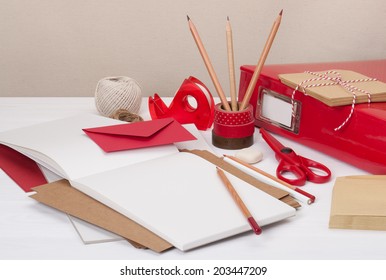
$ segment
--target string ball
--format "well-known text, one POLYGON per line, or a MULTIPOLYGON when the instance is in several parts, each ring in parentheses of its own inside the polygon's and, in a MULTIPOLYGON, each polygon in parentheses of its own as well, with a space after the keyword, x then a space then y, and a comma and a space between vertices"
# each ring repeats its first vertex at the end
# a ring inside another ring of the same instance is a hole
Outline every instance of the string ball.
POLYGON ((95 93, 95 102, 98 112, 104 116, 109 117, 115 112, 120 109, 124 109, 131 113, 137 114, 139 110, 141 105, 142 95, 141 87, 138 82, 131 78, 123 76, 119 76, 117 77, 107 77, 100 80, 97 85, 95 93))

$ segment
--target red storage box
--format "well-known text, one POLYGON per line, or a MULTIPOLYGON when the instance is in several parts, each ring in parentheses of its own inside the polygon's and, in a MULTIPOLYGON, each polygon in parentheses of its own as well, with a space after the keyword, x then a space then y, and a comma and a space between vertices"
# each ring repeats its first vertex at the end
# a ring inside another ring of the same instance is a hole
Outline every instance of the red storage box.
MULTIPOLYGON (((320 150, 327 154, 374 174, 386 174, 386 102, 356 104, 352 115, 348 122, 338 131, 333 130, 342 123, 350 113, 351 105, 331 107, 308 95, 296 91, 294 98, 294 115, 292 115, 292 95, 295 90, 283 84, 279 79, 278 74, 298 73, 306 71, 318 72, 334 69, 351 70, 386 83, 386 60, 374 60, 372 61, 340 62, 305 64, 267 65, 263 68, 250 101, 254 111, 255 125, 291 139, 315 149, 320 150)), ((241 72, 239 94, 239 102, 243 99, 246 90, 253 73, 255 66, 247 65, 241 67, 241 72)))

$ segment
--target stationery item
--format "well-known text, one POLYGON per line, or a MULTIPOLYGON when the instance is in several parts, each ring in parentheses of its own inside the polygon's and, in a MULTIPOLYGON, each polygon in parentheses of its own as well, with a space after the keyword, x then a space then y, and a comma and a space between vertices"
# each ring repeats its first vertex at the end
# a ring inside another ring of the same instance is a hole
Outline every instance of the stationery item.
POLYGON ((259 162, 263 159, 263 154, 261 150, 260 150, 255 146, 250 146, 252 147, 245 148, 240 150, 235 153, 235 157, 249 164, 253 164, 259 162))
POLYGON ((194 123, 199 130, 206 130, 212 126, 214 117, 214 101, 210 92, 202 82, 196 78, 191 76, 187 79, 185 79, 175 95, 169 106, 168 107, 157 93, 153 97, 149 96, 148 103, 149 111, 152 119, 167 118, 172 117, 180 123, 185 124, 194 123), (192 106, 190 102, 194 103, 192 106))
POLYGON ((363 175, 361 176, 354 176, 340 177, 336 179, 335 184, 333 188, 330 215, 329 226, 331 228, 347 229, 370 230, 386 230, 386 175, 363 175))
MULTIPOLYGON (((4 170, 9 177, 21 188, 26 192, 31 192, 34 187, 46 184, 51 181, 55 181, 60 180, 57 175, 44 168, 41 169, 34 161, 20 153, 6 146, 0 144, 0 168, 4 170)), ((86 244, 119 240, 122 240, 123 238, 102 229, 80 220, 70 215, 69 219, 78 233, 84 243, 86 244)))
POLYGON ((108 117, 115 119, 123 121, 132 123, 133 122, 143 121, 143 118, 137 114, 132 113, 125 109, 118 109, 111 115, 108 117))
POLYGON ((204 138, 203 136, 198 130, 195 125, 191 124, 187 124, 183 126, 186 129, 197 139, 195 140, 186 141, 175 143, 175 145, 179 151, 184 150, 203 150, 208 151, 212 153, 214 153, 213 149, 207 142, 204 138))
POLYGON ((226 111, 231 111, 231 109, 225 95, 211 62, 209 57, 203 44, 196 28, 191 19, 187 15, 188 23, 189 27, 196 44, 201 55, 208 72, 216 90, 219 97, 223 106, 226 111))
POLYGON ((278 16, 273 25, 270 33, 258 62, 256 68, 255 68, 247 89, 245 95, 244 95, 240 106, 240 110, 241 110, 245 109, 248 105, 251 98, 254 90, 261 71, 263 67, 275 37, 280 25, 283 11, 282 9, 278 16))
POLYGON ((110 152, 134 149, 170 144, 176 142, 192 140, 197 139, 192 135, 179 123, 172 118, 166 118, 164 119, 160 119, 148 121, 125 124, 119 124, 108 126, 89 128, 84 128, 83 131, 106 152, 110 152))
MULTIPOLYGON (((81 131, 84 127, 107 126, 120 121, 93 115, 83 115, 0 133, 0 140, 42 163, 68 178, 73 187, 133 220, 142 226, 181 250, 186 250, 241 233, 250 230, 248 224, 231 199, 223 187, 211 163, 190 153, 179 153, 175 146, 169 145, 111 153, 105 153, 81 131), (217 219, 214 224, 214 217, 226 217, 226 219, 217 219), (216 209, 213 208, 213 201, 216 201, 216 209), (189 163, 188 167, 180 162, 189 163), (197 208, 197 201, 201 203, 197 208), (193 177, 191 170, 195 171, 193 177)), ((295 209, 262 191, 231 175, 229 178, 246 204, 254 206, 250 210, 260 227, 295 215, 295 209), (252 203, 259 200, 258 204, 252 203)), ((64 195, 48 197, 58 203, 64 202, 64 195)), ((37 193, 33 198, 50 195, 36 188, 37 193)), ((75 203, 88 211, 90 202, 75 203)), ((75 200, 70 196, 72 207, 75 200)), ((59 191, 64 188, 59 186, 59 191)))
POLYGON ((79 235, 84 244, 88 245, 89 244, 101 243, 119 241, 124 240, 124 238, 109 231, 103 229, 97 226, 91 224, 75 217, 68 215, 70 221, 79 235))
POLYGON ((230 87, 231 107, 232 111, 237 111, 238 109, 237 99, 236 94, 236 82, 235 73, 234 58, 233 43, 233 39, 232 30, 230 22, 229 17, 227 17, 226 31, 227 47, 228 65, 229 75, 230 87))
POLYGON ((261 229, 257 223, 244 203, 231 183, 226 176, 224 172, 220 168, 216 167, 219 175, 224 184, 230 193, 235 202, 240 209, 243 214, 247 219, 254 233, 258 235, 261 234, 261 229))
MULTIPOLYGON (((224 188, 214 169, 212 164, 190 153, 179 153, 176 154, 82 178, 71 183, 74 187, 139 223, 172 244, 177 248, 184 251, 250 230, 249 224, 238 210, 232 199, 224 188), (189 162, 189 168, 185 165, 181 162, 189 162), (171 175, 163 179, 167 173, 171 175), (212 207, 215 201, 217 207, 212 207), (194 169, 194 174, 190 171, 194 169)), ((246 204, 251 205, 250 211, 261 226, 295 215, 295 209, 259 190, 232 175, 228 175, 229 179, 237 190, 246 204)))
POLYGON ((22 154, 7 146, 0 144, 0 168, 22 189, 26 192, 31 191, 31 188, 44 184, 47 182, 45 177, 39 167, 34 161, 22 154))
POLYGON ((221 104, 217 104, 215 107, 215 114, 213 127, 212 132, 212 144, 217 147, 224 149, 240 149, 248 147, 252 145, 254 141, 254 133, 255 129, 254 125, 253 110, 252 106, 248 106, 245 110, 233 111, 225 111, 221 104))
POLYGON ((116 120, 92 114, 81 114, 70 117, 7 131, 0 132, 0 143, 10 147, 29 157, 41 165, 62 177, 71 180, 127 165, 149 160, 171 154, 178 153, 178 149, 172 144, 139 149, 121 151, 116 153, 106 153, 88 137, 82 130, 84 128, 106 126, 126 123, 116 120))
POLYGON ((302 90, 304 94, 308 94, 326 104, 329 106, 351 105, 351 109, 347 116, 342 120, 341 124, 336 127, 333 131, 337 131, 343 128, 351 119, 356 104, 365 101, 369 104, 373 101, 386 101, 386 84, 378 81, 374 78, 369 78, 353 71, 335 70, 331 70, 323 72, 312 72, 308 71, 303 74, 289 74, 279 75, 279 77, 284 84, 291 86, 294 88, 291 98, 292 102, 293 102, 296 92, 302 90), (298 84, 294 86, 293 82, 298 82, 298 84))
POLYGON ((31 195, 30 197, 42 203, 102 228, 121 236, 133 242, 136 242, 156 252, 162 252, 172 247, 172 245, 142 226, 85 194, 72 187, 67 180, 60 180, 34 188, 35 194, 31 195))
POLYGON ((207 151, 195 150, 183 150, 183 152, 188 152, 200 157, 224 170, 242 180, 257 188, 275 198, 283 202, 296 209, 302 206, 290 196, 288 191, 283 189, 272 186, 271 182, 264 182, 251 175, 232 164, 226 161, 226 158, 219 157, 207 151))
POLYGON ((290 148, 283 145, 276 139, 262 128, 260 130, 262 137, 272 149, 275 153, 276 158, 279 162, 276 172, 277 177, 282 180, 293 185, 301 186, 304 185, 307 180, 316 183, 325 183, 330 179, 331 175, 331 171, 324 165, 320 163, 315 161, 298 155, 290 148), (291 179, 283 175, 287 173, 291 173, 297 178, 291 179), (313 171, 316 170, 321 171, 317 173, 313 171))
MULTIPOLYGON (((374 174, 386 174, 386 152, 384 148, 386 144, 386 130, 384 129, 386 121, 386 102, 376 102, 356 104, 351 120, 340 130, 334 131, 349 114, 352 109, 352 105, 347 105, 331 107, 312 97, 297 91, 292 101, 293 89, 283 84, 278 77, 282 73, 298 73, 306 71, 318 72, 328 69, 341 69, 353 71, 386 82, 386 60, 370 60, 368 61, 355 61, 277 65, 267 65, 263 68, 250 102, 254 109, 255 125, 317 150, 374 174)), ((255 68, 256 67, 246 65, 241 67, 239 99, 242 99, 255 68)))
POLYGON ((282 83, 294 89, 297 88, 298 91, 302 91, 324 103, 329 106, 335 107, 333 106, 351 105, 354 98, 355 98, 355 104, 373 102, 382 102, 386 101, 386 84, 374 78, 368 77, 360 73, 348 70, 328 70, 315 72, 307 71, 300 73, 279 74, 279 78, 282 83))
POLYGON ((309 204, 315 203, 315 196, 308 193, 301 189, 291 185, 252 165, 247 163, 239 158, 227 155, 224 155, 224 160, 234 165, 252 176, 256 177, 264 182, 280 189, 288 191, 290 195, 302 202, 309 204))
POLYGON ((107 77, 100 80, 97 84, 95 92, 95 104, 98 112, 104 116, 109 117, 113 115, 116 111, 120 109, 124 109, 131 113, 137 114, 139 111, 142 99, 142 92, 141 87, 137 81, 129 77, 121 76, 115 77, 107 77))

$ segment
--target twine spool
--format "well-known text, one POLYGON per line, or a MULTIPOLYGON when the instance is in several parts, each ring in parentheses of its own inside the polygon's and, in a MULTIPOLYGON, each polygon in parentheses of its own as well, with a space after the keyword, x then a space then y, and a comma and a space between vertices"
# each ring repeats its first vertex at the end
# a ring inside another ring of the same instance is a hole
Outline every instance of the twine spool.
POLYGON ((141 103, 142 97, 141 88, 137 81, 128 77, 120 76, 118 77, 109 77, 101 79, 98 83, 96 88, 95 97, 95 103, 98 110, 100 114, 108 117, 115 113, 118 109, 124 109, 131 113, 137 114, 139 110, 141 103))

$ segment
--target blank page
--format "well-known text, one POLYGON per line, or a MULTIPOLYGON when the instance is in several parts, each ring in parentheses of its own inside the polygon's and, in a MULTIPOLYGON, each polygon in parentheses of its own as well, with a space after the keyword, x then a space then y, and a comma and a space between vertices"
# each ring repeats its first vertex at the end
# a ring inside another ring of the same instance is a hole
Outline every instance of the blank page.
MULTIPOLYGON (((251 230, 250 226, 219 177, 214 165, 195 155, 188 153, 180 153, 113 170, 79 179, 70 183, 76 188, 144 226, 169 242, 181 250, 187 250, 240 233, 251 230)), ((295 209, 230 174, 226 174, 237 190, 254 217, 261 226, 275 222, 295 214, 295 209)))

